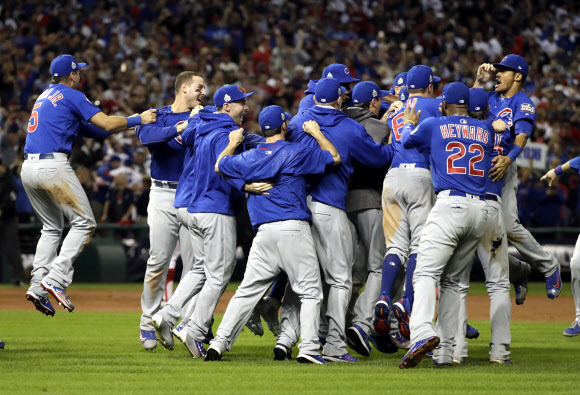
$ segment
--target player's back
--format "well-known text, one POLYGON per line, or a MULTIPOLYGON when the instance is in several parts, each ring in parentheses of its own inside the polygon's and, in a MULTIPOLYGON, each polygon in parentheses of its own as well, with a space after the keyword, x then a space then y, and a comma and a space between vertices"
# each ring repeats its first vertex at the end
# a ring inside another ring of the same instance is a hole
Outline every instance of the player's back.
POLYGON ((417 112, 421 110, 419 122, 420 123, 429 118, 434 117, 440 117, 441 115, 439 108, 440 100, 419 96, 409 98, 405 103, 403 107, 393 114, 388 117, 387 121, 392 132, 392 143, 395 153, 392 163, 392 167, 396 167, 403 163, 419 163, 429 165, 429 158, 427 153, 421 152, 414 148, 406 149, 402 146, 401 137, 401 131, 403 127, 403 121, 404 111, 407 107, 414 108, 417 112))
POLYGON ((490 122, 481 121, 465 116, 454 115, 446 117, 434 118, 425 121, 420 127, 430 134, 430 159, 432 170, 434 190, 437 193, 443 190, 457 190, 462 192, 481 196, 485 195, 486 180, 491 163, 491 157, 494 145, 494 134, 493 127, 490 122))
POLYGON ((44 90, 35 103, 28 126, 28 133, 24 153, 44 153, 59 152, 67 154, 71 153, 72 147, 80 122, 87 121, 100 110, 89 101, 84 94, 66 85, 60 84, 51 84, 44 90))

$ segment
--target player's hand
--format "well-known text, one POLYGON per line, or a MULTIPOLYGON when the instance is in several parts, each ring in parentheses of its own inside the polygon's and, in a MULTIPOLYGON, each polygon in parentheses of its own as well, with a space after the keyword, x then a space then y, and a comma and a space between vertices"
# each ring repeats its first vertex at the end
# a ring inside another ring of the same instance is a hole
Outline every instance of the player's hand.
POLYGON ((200 105, 198 105, 191 110, 190 114, 190 118, 199 113, 199 111, 203 109, 204 107, 200 105))
POLYGON ((268 191, 273 188, 273 184, 269 182, 265 182, 257 181, 259 182, 254 182, 249 184, 245 184, 244 189, 248 192, 254 194, 258 194, 269 195, 268 191))
POLYGON ((304 122, 303 125, 303 129, 308 135, 313 136, 316 134, 321 133, 320 127, 318 123, 313 120, 309 120, 311 121, 304 122))
POLYGON ((556 180, 557 176, 555 173, 554 169, 552 169, 546 173, 541 179, 541 181, 545 181, 549 183, 547 184, 551 187, 554 181, 556 180))
POLYGON ((146 111, 145 111, 140 114, 141 119, 141 123, 142 125, 149 124, 156 122, 156 109, 151 109, 146 111))
POLYGON ((183 132, 188 125, 188 120, 184 120, 186 121, 180 121, 176 126, 177 131, 179 134, 183 133, 183 132))
POLYGON ((417 112, 415 112, 415 108, 409 106, 405 109, 404 113, 403 120, 404 125, 407 121, 412 121, 414 125, 418 124, 421 113, 421 109, 417 112))
POLYGON ((244 140, 244 128, 240 128, 230 132, 229 137, 229 141, 237 146, 238 145, 244 140))
POLYGON ((485 63, 481 65, 480 65, 477 71, 477 76, 476 78, 479 83, 483 84, 491 80, 492 76, 495 72, 495 69, 493 65, 489 63, 485 63))
POLYGON ((503 120, 499 119, 498 119, 492 123, 495 132, 500 133, 505 132, 503 131, 507 130, 507 125, 503 120))
POLYGON ((395 111, 399 111, 403 106, 405 104, 401 101, 398 100, 396 101, 390 105, 388 112, 391 112, 391 110, 397 112, 395 111))
POLYGON ((493 178, 492 182, 497 182, 504 176, 510 164, 512 163, 510 158, 508 156, 500 155, 492 158, 492 166, 489 172, 489 178, 493 178))

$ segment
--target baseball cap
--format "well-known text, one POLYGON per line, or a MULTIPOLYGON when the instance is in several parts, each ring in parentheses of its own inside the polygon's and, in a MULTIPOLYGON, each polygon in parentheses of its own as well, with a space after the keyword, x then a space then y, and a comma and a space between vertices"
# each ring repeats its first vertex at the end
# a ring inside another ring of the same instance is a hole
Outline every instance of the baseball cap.
POLYGON ((52 77, 62 77, 67 75, 78 69, 85 67, 88 64, 84 63, 78 63, 72 55, 64 54, 57 57, 51 62, 50 71, 52 77))
POLYGON ((306 94, 314 94, 316 85, 318 81, 319 80, 309 80, 307 88, 308 89, 303 92, 306 94))
POLYGON ((224 85, 215 92, 213 99, 216 107, 220 107, 224 104, 234 102, 251 96, 255 92, 244 93, 241 88, 236 85, 224 85))
POLYGON ((439 77, 433 76, 433 73, 430 67, 423 65, 418 65, 411 68, 407 73, 406 80, 408 89, 418 89, 427 87, 431 84, 437 83, 441 80, 439 77))
POLYGON ((281 106, 273 105, 264 108, 259 115, 259 123, 262 130, 269 130, 277 128, 281 126, 286 120, 286 114, 281 106))
POLYGON ((406 86, 404 86, 400 89, 399 94, 399 100, 403 102, 407 100, 409 98, 409 94, 408 90, 406 86))
POLYGON ((341 86, 341 82, 339 80, 332 78, 325 78, 318 81, 315 90, 315 101, 321 103, 330 103, 336 101, 342 94, 346 92, 345 88, 341 86))
POLYGON ((288 112, 284 112, 285 116, 285 121, 288 121, 292 119, 292 115, 288 112))
POLYGON ((113 155, 112 157, 111 155, 109 162, 117 161, 121 161, 121 158, 119 156, 115 155, 113 155))
POLYGON ((443 89, 443 93, 442 98, 443 102, 448 104, 465 105, 469 105, 470 99, 470 94, 469 89, 464 83, 458 82, 454 82, 446 85, 443 89))
POLYGON ((380 98, 389 94, 389 92, 385 90, 381 90, 377 84, 371 81, 364 81, 359 83, 354 87, 352 91, 352 95, 353 103, 357 104, 370 102, 371 100, 376 98, 380 98))
POLYGON ((394 78, 393 87, 395 87, 402 86, 407 84, 407 72, 403 72, 396 76, 395 80, 394 78))
POLYGON ((504 57, 500 63, 493 64, 494 67, 504 67, 521 73, 526 76, 528 75, 528 65, 525 59, 519 55, 513 54, 509 54, 504 57))
POLYGON ((359 82, 360 80, 352 77, 350 74, 350 70, 347 66, 343 64, 339 64, 335 63, 330 65, 325 68, 322 74, 322 78, 332 78, 336 79, 341 83, 359 82))
POLYGON ((482 111, 487 110, 488 106, 488 93, 484 89, 480 88, 470 88, 469 91, 469 104, 468 111, 482 111))

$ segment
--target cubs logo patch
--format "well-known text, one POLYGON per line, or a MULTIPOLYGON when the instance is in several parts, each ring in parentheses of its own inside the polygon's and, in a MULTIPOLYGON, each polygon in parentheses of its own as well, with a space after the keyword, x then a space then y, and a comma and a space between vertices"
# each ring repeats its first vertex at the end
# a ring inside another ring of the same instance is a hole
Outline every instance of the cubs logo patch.
POLYGON ((529 103, 523 103, 522 105, 521 103, 520 110, 522 112, 527 112, 533 114, 535 113, 535 109, 533 105, 529 103))
POLYGON ((175 137, 175 140, 180 144, 182 144, 182 140, 181 135, 179 135, 175 137))
POLYGON ((344 69, 345 74, 350 74, 349 69, 347 68, 344 69))
POLYGON ((513 124, 513 114, 511 109, 510 108, 506 108, 504 109, 498 113, 497 118, 498 118, 502 119, 510 128, 513 124))

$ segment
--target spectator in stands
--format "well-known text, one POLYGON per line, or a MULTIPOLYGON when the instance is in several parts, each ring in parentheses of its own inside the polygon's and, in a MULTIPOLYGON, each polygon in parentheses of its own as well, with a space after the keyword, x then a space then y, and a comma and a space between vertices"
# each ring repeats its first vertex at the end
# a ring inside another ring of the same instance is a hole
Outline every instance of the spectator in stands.
POLYGON ((10 270, 11 282, 17 286, 24 286, 24 275, 20 250, 20 244, 18 230, 18 221, 15 208, 16 198, 16 187, 12 181, 12 177, 7 168, 0 159, 0 247, 4 261, 8 263, 10 270))
POLYGON ((126 173, 120 173, 114 178, 113 187, 106 196, 101 222, 107 222, 123 224, 131 224, 133 219, 132 215, 135 208, 135 201, 133 191, 128 186, 126 173))

